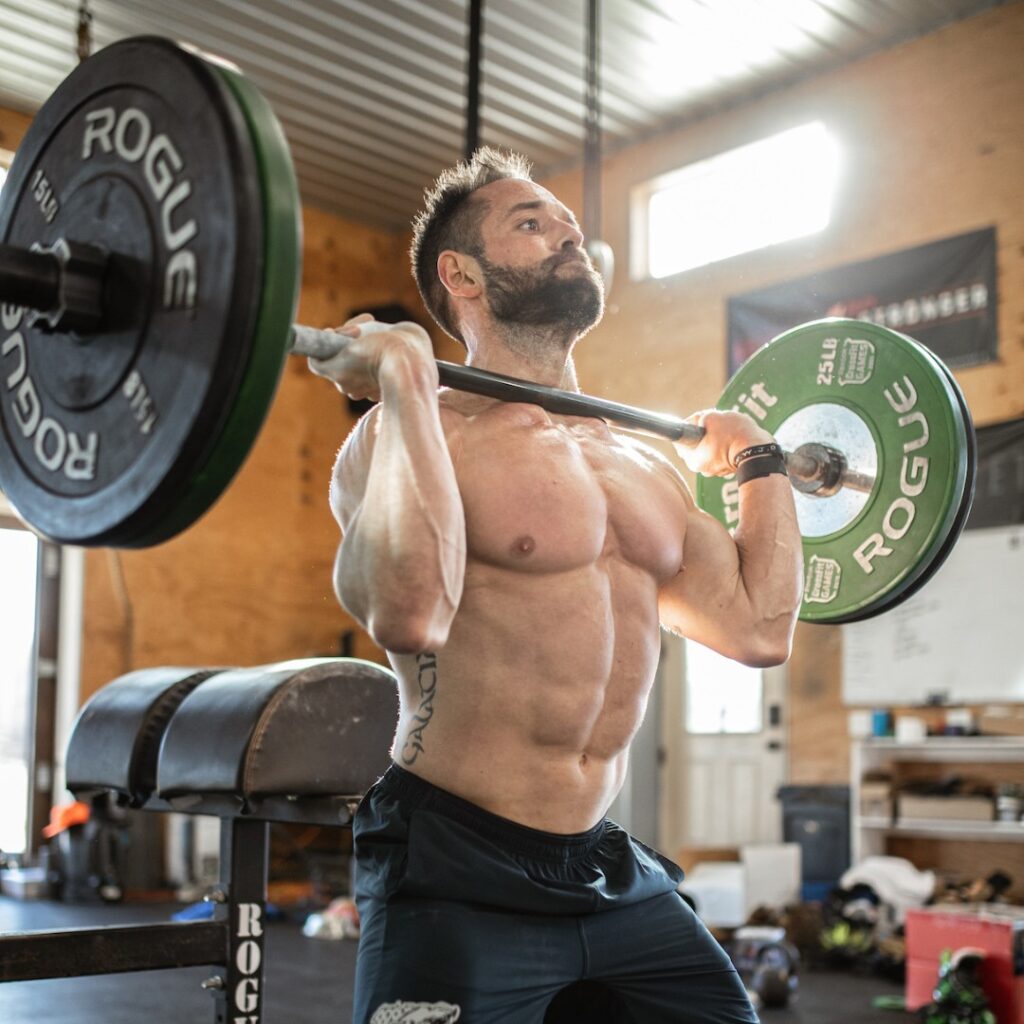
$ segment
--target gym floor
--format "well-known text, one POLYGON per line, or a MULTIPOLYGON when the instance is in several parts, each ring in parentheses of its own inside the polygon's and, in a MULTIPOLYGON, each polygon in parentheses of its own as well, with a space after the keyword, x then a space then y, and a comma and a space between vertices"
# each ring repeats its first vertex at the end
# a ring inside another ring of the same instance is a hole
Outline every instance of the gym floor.
MULTIPOLYGON (((191 969, 0 984, 0 1021, 7 1024, 134 1024, 143 1019, 165 1024, 194 1024, 213 1019, 211 997, 199 987, 210 970, 191 969)), ((271 924, 267 935, 267 987, 263 1019, 269 1024, 346 1024, 351 1018, 351 1001, 356 945, 354 941, 325 941, 303 937, 298 920, 271 924)), ((894 1024, 911 1019, 902 1013, 872 1009, 875 996, 900 996, 901 985, 882 979, 832 971, 805 971, 801 976, 799 997, 788 1009, 763 1012, 764 1024, 836 1024, 840 1006, 842 1024, 894 1024)), ((21 902, 0 897, 0 933, 47 929, 165 921, 179 907, 170 905, 136 904, 108 906, 21 902)))

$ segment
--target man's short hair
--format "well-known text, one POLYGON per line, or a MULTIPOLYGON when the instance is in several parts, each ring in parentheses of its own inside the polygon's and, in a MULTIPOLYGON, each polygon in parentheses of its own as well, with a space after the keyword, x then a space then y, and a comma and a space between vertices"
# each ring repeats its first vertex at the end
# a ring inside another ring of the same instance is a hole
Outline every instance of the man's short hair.
POLYGON ((531 180, 531 165, 524 157, 489 147, 480 147, 469 160, 443 171, 424 195, 424 206, 413 222, 413 235, 410 251, 413 273, 422 299, 429 313, 443 330, 465 346, 465 341, 453 315, 447 291, 437 274, 437 263, 440 253, 449 249, 478 257, 483 251, 480 223, 484 210, 477 209, 481 201, 469 199, 477 190, 497 180, 513 178, 531 180))

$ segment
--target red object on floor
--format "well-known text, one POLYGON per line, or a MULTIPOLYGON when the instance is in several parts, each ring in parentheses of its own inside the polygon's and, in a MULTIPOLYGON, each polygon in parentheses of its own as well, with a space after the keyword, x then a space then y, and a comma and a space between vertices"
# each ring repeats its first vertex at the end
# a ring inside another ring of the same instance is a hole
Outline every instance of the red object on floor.
POLYGON ((907 967, 905 989, 906 1008, 911 1011, 932 1001, 932 992, 937 982, 940 957, 944 950, 954 950, 968 946, 983 950, 987 956, 980 970, 980 978, 998 1024, 1024 1024, 1024 908, 991 904, 938 906, 906 911, 907 967))

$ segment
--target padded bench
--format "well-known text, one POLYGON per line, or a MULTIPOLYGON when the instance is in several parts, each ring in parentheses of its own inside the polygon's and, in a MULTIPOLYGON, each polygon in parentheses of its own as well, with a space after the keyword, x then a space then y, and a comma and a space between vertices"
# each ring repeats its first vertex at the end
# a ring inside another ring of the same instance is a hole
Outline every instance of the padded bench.
POLYGON ((105 686, 82 708, 69 741, 66 764, 67 788, 83 799, 108 791, 121 805, 224 817, 243 815, 265 820, 336 824, 350 821, 350 807, 389 766, 389 751, 398 717, 397 685, 393 673, 380 665, 362 660, 333 658, 289 661, 267 666, 216 670, 161 668, 130 673, 105 686))
POLYGON ((215 1019, 260 1022, 265 955, 263 944, 270 822, 278 821, 347 826, 362 794, 385 772, 398 715, 397 683, 392 671, 359 659, 324 658, 291 661, 251 668, 150 668, 127 674, 99 690, 81 710, 69 740, 66 761, 67 788, 84 801, 108 793, 120 806, 216 816, 221 819, 220 883, 212 895, 214 920, 0 935, 0 982, 203 965, 219 968, 204 984, 215 994, 215 1019))

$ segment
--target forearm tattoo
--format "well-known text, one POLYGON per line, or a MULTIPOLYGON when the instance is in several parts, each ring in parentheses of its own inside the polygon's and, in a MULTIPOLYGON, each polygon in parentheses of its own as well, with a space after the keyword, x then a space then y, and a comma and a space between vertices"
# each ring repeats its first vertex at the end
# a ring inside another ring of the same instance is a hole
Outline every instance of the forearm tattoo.
POLYGON ((414 724, 405 740, 401 754, 402 762, 408 766, 413 765, 424 750, 424 734, 433 717, 434 709, 434 699, 437 687, 437 663, 435 654, 426 652, 416 655, 417 671, 417 680, 420 698, 417 710, 413 717, 414 724))

